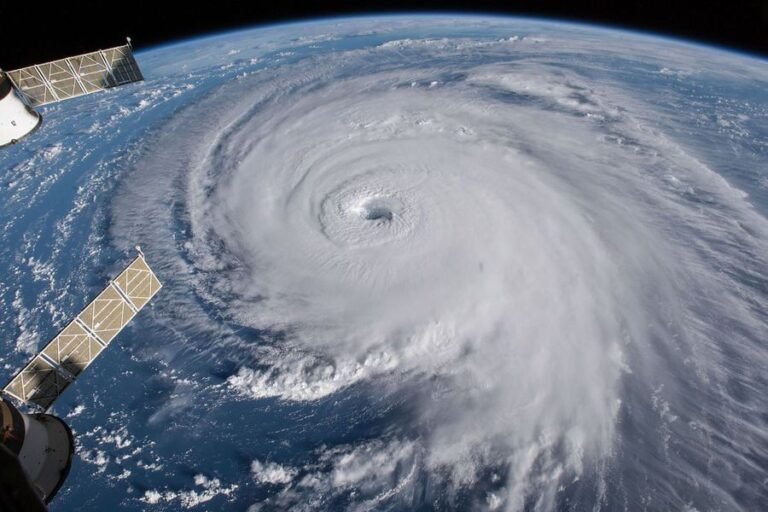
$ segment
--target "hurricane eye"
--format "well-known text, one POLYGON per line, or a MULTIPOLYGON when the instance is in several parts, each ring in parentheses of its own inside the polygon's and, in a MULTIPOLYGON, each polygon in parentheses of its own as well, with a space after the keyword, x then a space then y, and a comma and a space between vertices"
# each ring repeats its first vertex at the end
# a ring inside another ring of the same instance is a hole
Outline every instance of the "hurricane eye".
POLYGON ((390 206, 384 202, 379 200, 371 200, 359 207, 360 216, 366 220, 375 221, 392 221, 394 214, 390 206))

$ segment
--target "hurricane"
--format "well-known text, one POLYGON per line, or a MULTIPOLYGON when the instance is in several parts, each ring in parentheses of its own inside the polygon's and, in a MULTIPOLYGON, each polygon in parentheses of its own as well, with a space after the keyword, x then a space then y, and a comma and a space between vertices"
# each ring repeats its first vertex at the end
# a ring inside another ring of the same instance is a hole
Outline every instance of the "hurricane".
MULTIPOLYGON (((168 65, 159 49, 144 53, 147 85, 126 91, 125 103, 102 121, 89 121, 85 101, 77 105, 84 126, 117 140, 89 158, 97 170, 69 193, 73 202, 45 222, 60 234, 47 258, 64 262, 73 250, 84 257, 77 271, 52 271, 41 278, 86 289, 96 281, 82 273, 90 265, 109 270, 112 259, 138 242, 165 285, 148 319, 140 319, 121 370, 136 365, 157 386, 125 392, 138 409, 121 437, 136 444, 156 442, 134 457, 97 459, 107 443, 122 448, 88 398, 72 398, 93 415, 84 428, 85 461, 121 486, 120 472, 130 468, 124 507, 192 507, 215 498, 255 510, 753 510, 767 499, 768 425, 766 418, 768 201, 765 88, 741 85, 744 76, 768 84, 766 62, 671 41, 575 26, 496 18, 381 19, 310 24, 304 37, 286 39, 297 29, 286 26, 189 43, 214 48, 198 63, 194 46, 168 65), (749 101, 727 101, 741 87, 753 87, 749 101), (210 469, 234 459, 239 472, 210 469), (70 227, 81 223, 91 234, 70 227)), ((66 313, 41 309, 5 320, 21 326, 66 313)), ((50 166, 79 161, 75 151, 45 159, 50 166)), ((66 117, 64 104, 49 116, 66 117)))

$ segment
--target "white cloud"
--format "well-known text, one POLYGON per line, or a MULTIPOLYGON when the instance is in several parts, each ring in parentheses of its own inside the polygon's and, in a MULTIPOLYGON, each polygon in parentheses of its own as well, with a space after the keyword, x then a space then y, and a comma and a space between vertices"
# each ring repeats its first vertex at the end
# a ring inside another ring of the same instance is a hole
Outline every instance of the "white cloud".
POLYGON ((295 468, 280 465, 273 462, 267 462, 263 463, 258 460, 253 460, 251 464, 251 473, 254 480, 259 483, 274 484, 288 484, 293 480, 297 473, 295 468))
POLYGON ((201 504, 208 502, 218 496, 230 497, 238 489, 238 485, 234 484, 228 487, 223 486, 221 482, 218 478, 210 478, 202 474, 196 474, 193 479, 195 485, 201 489, 197 489, 174 491, 168 490, 164 491, 154 490, 146 490, 144 494, 139 500, 148 504, 157 504, 162 501, 169 502, 177 502, 182 507, 187 509, 196 507, 201 504))
MULTIPOLYGON (((589 60, 569 62, 571 55, 627 58, 625 50, 635 53, 639 64, 649 63, 648 42, 634 41, 612 49, 591 39, 525 36, 512 44, 495 40, 472 48, 473 59, 456 58, 449 69, 437 63, 460 46, 448 39, 391 41, 382 48, 321 56, 233 82, 176 116, 136 165, 135 175, 114 200, 113 227, 118 239, 147 238, 174 280, 164 290, 174 308, 184 313, 183 329, 193 339, 228 341, 204 346, 214 354, 235 352, 242 364, 226 381, 226 388, 247 399, 320 400, 367 380, 379 395, 400 393, 411 407, 419 441, 329 449, 316 467, 281 468, 259 460, 253 478, 285 485, 285 504, 304 488, 334 493, 362 492, 361 501, 382 499, 402 484, 390 461, 439 475, 459 489, 476 485, 491 466, 509 478, 477 499, 480 506, 520 509, 533 492, 551 509, 560 487, 615 454, 619 410, 629 372, 639 388, 651 390, 693 366, 702 379, 718 379, 720 327, 693 302, 717 296, 719 310, 752 334, 760 332, 763 301, 721 270, 745 267, 760 275, 759 255, 765 254, 766 224, 737 189, 704 163, 654 107, 654 96, 602 78, 607 69, 589 60), (189 226, 180 255, 176 213, 168 205, 168 197, 178 198, 189 226), (370 66, 371 57, 397 56, 398 68, 370 66), (231 325, 254 329, 260 340, 240 339, 231 325), (584 64, 590 73, 573 71, 584 64)), ((666 385, 662 416, 680 418, 686 401, 672 398, 685 382, 666 385)), ((690 48, 666 53, 647 69, 678 70, 666 60, 689 61, 690 48)), ((631 398, 652 408, 650 395, 631 398)))
POLYGON ((79 416, 86 408, 83 404, 79 404, 72 408, 72 409, 67 415, 68 418, 79 416))

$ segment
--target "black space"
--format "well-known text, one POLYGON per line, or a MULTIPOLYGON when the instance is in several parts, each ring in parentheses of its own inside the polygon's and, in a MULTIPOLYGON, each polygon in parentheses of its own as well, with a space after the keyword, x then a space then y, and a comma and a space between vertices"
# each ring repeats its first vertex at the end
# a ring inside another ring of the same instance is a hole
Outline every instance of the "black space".
POLYGON ((123 43, 125 35, 131 36, 137 49, 189 37, 274 22, 338 15, 409 12, 473 12, 535 16, 597 23, 644 30, 768 56, 768 0, 703 0, 695 1, 655 0, 510 0, 506 2, 481 0, 460 2, 447 0, 410 2, 369 0, 324 2, 301 0, 279 0, 248 2, 219 1, 181 4, 161 2, 58 3, 58 7, 49 8, 42 4, 0 0, 0 67, 10 69, 123 43))

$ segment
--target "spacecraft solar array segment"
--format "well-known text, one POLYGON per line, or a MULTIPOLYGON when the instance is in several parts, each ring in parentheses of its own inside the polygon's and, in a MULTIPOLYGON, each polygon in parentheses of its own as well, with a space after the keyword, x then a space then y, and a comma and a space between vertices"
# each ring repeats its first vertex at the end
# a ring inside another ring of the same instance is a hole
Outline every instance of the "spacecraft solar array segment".
POLYGON ((48 361, 41 355, 37 355, 24 367, 4 389, 6 393, 21 401, 37 405, 45 409, 49 407, 70 383, 65 377, 56 370, 55 366, 48 361))
POLYGON ((138 312, 163 286, 140 254, 90 303, 36 356, 6 385, 3 391, 21 401, 48 409, 69 384, 79 376, 138 312))
POLYGON ((125 84, 143 80, 143 76, 134 58, 130 44, 97 51, 6 72, 17 89, 22 92, 31 106, 43 105, 125 84))
POLYGON ((105 346, 88 333, 85 328, 74 320, 63 330, 41 352, 50 360, 60 365, 74 377, 78 376, 103 349, 105 346))

